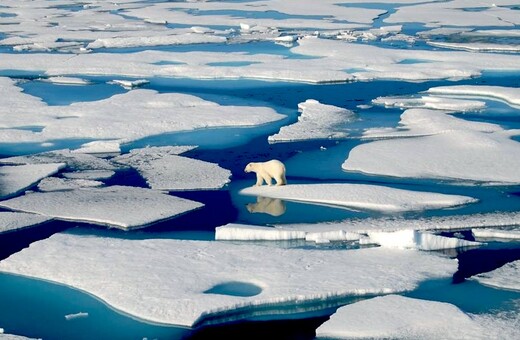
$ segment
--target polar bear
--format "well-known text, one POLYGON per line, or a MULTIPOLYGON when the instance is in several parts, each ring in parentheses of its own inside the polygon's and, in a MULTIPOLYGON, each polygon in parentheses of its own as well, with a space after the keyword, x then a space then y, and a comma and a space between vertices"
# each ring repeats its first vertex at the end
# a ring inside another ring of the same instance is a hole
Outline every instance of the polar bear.
POLYGON ((270 186, 272 185, 272 179, 274 178, 277 186, 279 186, 287 184, 285 173, 286 172, 284 164, 278 160, 274 159, 269 161, 263 162, 252 162, 247 165, 244 170, 247 173, 251 172, 255 172, 257 177, 256 186, 261 186, 264 181, 270 186))

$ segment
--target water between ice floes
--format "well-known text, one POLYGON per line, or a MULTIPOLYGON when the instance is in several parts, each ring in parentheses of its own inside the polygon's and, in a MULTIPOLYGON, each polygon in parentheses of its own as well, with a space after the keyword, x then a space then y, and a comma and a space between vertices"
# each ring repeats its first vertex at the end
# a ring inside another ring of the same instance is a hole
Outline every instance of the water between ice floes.
MULTIPOLYGON (((283 201, 285 213, 278 216, 247 212, 246 205, 255 201, 254 197, 241 196, 237 192, 255 180, 242 172, 245 164, 250 161, 274 158, 293 160, 288 168, 289 181, 305 183, 332 181, 344 181, 362 183, 375 183, 402 188, 466 195, 480 199, 478 203, 452 210, 421 212, 420 216, 431 216, 492 211, 516 211, 520 205, 520 196, 512 194, 520 191, 518 187, 493 187, 456 185, 425 180, 421 181, 405 180, 342 173, 340 166, 351 148, 361 142, 357 138, 340 142, 320 141, 268 144, 266 137, 279 129, 280 125, 297 119, 297 104, 310 98, 356 111, 362 119, 351 126, 354 138, 362 128, 377 126, 396 126, 401 111, 377 108, 357 109, 359 104, 370 104, 370 100, 378 96, 414 94, 433 86, 454 84, 441 81, 418 83, 391 81, 320 85, 312 85, 245 80, 237 81, 210 81, 179 79, 154 79, 144 87, 162 92, 178 92, 191 94, 226 105, 262 105, 269 106, 288 116, 286 121, 251 129, 218 129, 154 136, 123 146, 123 151, 147 145, 198 144, 201 148, 188 152, 187 156, 217 163, 233 172, 233 181, 226 190, 211 191, 174 192, 179 196, 196 200, 207 204, 204 208, 173 220, 162 222, 142 230, 125 232, 84 225, 77 231, 114 237, 133 238, 165 237, 170 238, 213 240, 215 227, 231 222, 260 224, 331 221, 354 217, 379 216, 373 213, 283 201), (291 178, 291 166, 308 169, 308 173, 303 172, 291 178), (338 163, 331 171, 330 161, 338 163)), ((241 323, 209 329, 199 333, 180 328, 146 323, 115 311, 90 295, 60 285, 4 274, 0 274, 0 314, 1 326, 12 332, 48 339, 69 338, 145 338, 163 338, 200 337, 213 335, 228 336, 270 330, 279 334, 298 334, 311 339, 315 328, 334 310, 325 308, 325 315, 307 315, 308 320, 270 321, 267 328, 264 321, 241 323), (65 316, 81 313, 85 313, 67 320, 65 316)), ((520 299, 520 293, 507 292, 485 287, 473 281, 463 281, 467 277, 488 268, 481 257, 513 260, 520 258, 520 245, 512 243, 510 250, 489 246, 459 255, 464 267, 455 278, 456 285, 450 280, 426 282, 406 296, 449 302, 468 312, 477 313, 510 308, 509 301, 520 299), (473 296, 486 296, 477 302, 473 296)), ((108 78, 90 77, 91 85, 71 86, 31 80, 20 83, 25 92, 40 97, 50 105, 67 105, 76 101, 97 100, 127 91, 118 86, 107 84, 108 78)), ((35 241, 49 236, 55 232, 75 227, 76 223, 52 222, 43 226, 0 236, 0 258, 4 258, 35 241)), ((470 115, 464 118, 498 123, 511 128, 519 128, 518 110, 513 114, 508 107, 492 104, 505 114, 497 116, 470 115)), ((479 79, 461 81, 456 84, 517 85, 517 77, 488 75, 479 79)), ((143 180, 135 171, 125 170, 116 174, 107 184, 146 186, 143 180)), ((0 154, 21 153, 32 153, 45 150, 35 145, 0 145, 0 154)), ((290 247, 310 247, 304 241, 275 244, 290 247)), ((79 142, 61 141, 60 147, 75 147, 79 142)), ((408 213, 404 217, 413 217, 415 213, 408 213)))

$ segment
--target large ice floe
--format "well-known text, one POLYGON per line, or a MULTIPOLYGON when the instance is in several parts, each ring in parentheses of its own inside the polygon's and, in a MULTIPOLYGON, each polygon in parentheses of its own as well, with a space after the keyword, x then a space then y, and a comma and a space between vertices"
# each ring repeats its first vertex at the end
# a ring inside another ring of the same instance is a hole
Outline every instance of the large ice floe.
POLYGON ((352 111, 331 105, 323 104, 315 100, 309 99, 304 102, 298 104, 298 108, 301 112, 297 122, 287 126, 283 126, 278 133, 268 137, 268 142, 297 141, 312 139, 340 139, 348 136, 346 124, 354 120, 356 115, 352 111))
POLYGON ((353 209, 387 212, 395 212, 446 208, 476 202, 475 198, 457 195, 450 195, 428 192, 420 192, 375 185, 340 183, 328 183, 324 184, 294 184, 282 186, 261 186, 249 187, 241 190, 239 194, 257 196, 304 202, 342 207, 353 209))
POLYGON ((134 90, 102 100, 91 102, 77 102, 67 106, 49 106, 29 95, 25 94, 9 79, 0 77, 0 91, 5 92, 0 98, 0 114, 2 131, 0 142, 10 143, 37 142, 64 139, 117 140, 121 143, 132 141, 152 135, 216 127, 250 127, 280 120, 286 116, 276 113, 273 109, 265 107, 235 106, 225 106, 190 95, 174 93, 159 93, 155 91, 142 89, 134 90), (39 126, 41 131, 32 131, 26 127, 39 126), (16 107, 16 111, 22 114, 12 114, 12 107, 16 107))
POLYGON ((395 129, 377 129, 369 131, 365 134, 367 138, 386 138, 357 146, 351 150, 347 159, 342 166, 343 170, 360 172, 369 174, 402 177, 444 179, 458 181, 484 182, 490 184, 505 184, 520 183, 520 172, 516 171, 520 166, 520 143, 511 139, 512 135, 519 134, 518 130, 505 130, 498 125, 487 123, 468 121, 449 115, 442 111, 422 109, 408 109, 401 115, 400 126, 395 129))
POLYGON ((455 260, 411 250, 395 250, 379 248, 345 251, 287 249, 250 245, 237 245, 226 242, 188 241, 165 239, 131 240, 59 233, 36 243, 0 263, 0 271, 57 282, 91 293, 119 311, 150 321, 188 326, 204 323, 215 323, 254 316, 315 310, 336 305, 347 297, 397 292, 412 290, 425 279, 450 277, 458 266, 455 260))
POLYGON ((38 183, 42 179, 56 173, 66 165, 63 163, 52 163, 48 164, 32 164, 12 166, 0 166, 0 198, 6 198, 20 193, 38 183))
POLYGON ((131 229, 145 226, 161 220, 165 220, 201 207, 201 203, 161 193, 155 190, 124 186, 113 186, 100 188, 85 188, 63 191, 39 192, 32 193, 0 202, 0 206, 13 210, 33 213, 65 220, 84 222, 110 226, 123 229, 131 229))
POLYGON ((114 161, 134 167, 146 180, 148 184, 152 189, 163 190, 189 190, 218 189, 230 182, 231 172, 215 164, 185 157, 179 156, 178 153, 183 153, 193 147, 149 147, 151 148, 133 149, 130 153, 115 158, 114 161))
MULTIPOLYGON (((473 236, 477 239, 512 240, 520 240, 520 228, 517 227, 513 229, 502 229, 492 228, 476 229, 472 229, 473 236)), ((520 222, 516 224, 520 226, 520 222)))
POLYGON ((34 214, 14 212, 0 212, 0 234, 12 231, 14 231, 34 226, 44 223, 52 219, 49 217, 34 214))
POLYGON ((477 315, 465 313, 454 305, 448 303, 416 299, 395 295, 387 295, 366 300, 342 307, 315 331, 318 339, 407 339, 510 339, 517 338, 520 334, 517 325, 518 317, 506 319, 496 315, 488 314, 477 315))
POLYGON ((494 270, 486 273, 482 273, 472 277, 472 278, 476 280, 482 284, 490 286, 501 289, 507 289, 516 291, 520 291, 520 260, 518 260, 513 262, 507 263, 501 267, 494 270))

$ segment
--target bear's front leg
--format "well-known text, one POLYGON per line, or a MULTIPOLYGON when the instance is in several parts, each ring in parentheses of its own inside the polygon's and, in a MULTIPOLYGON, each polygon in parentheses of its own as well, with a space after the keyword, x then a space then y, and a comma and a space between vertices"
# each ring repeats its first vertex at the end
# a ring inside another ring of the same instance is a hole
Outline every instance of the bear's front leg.
POLYGON ((271 177, 268 175, 264 175, 264 177, 263 178, 268 186, 272 186, 272 177, 271 177))
POLYGON ((257 174, 257 180, 255 186, 260 186, 262 185, 264 180, 262 176, 259 174, 257 174))

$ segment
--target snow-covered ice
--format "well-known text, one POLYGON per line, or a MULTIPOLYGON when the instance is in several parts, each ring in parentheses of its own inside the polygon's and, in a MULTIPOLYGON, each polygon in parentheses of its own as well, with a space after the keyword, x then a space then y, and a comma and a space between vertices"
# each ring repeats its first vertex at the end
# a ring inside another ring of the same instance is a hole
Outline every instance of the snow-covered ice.
POLYGON ((475 315, 465 313, 454 305, 448 303, 416 299, 395 295, 388 295, 370 299, 355 303, 339 308, 335 314, 317 329, 316 334, 318 339, 330 338, 339 339, 377 339, 381 338, 410 339, 491 339, 509 338, 506 334, 514 337, 520 335, 520 331, 515 326, 515 320, 503 324, 504 328, 497 327, 500 323, 499 319, 490 314, 475 315), (491 322, 491 318, 495 318, 495 322, 491 322))
POLYGON ((103 182, 98 181, 94 180, 82 179, 72 179, 53 177, 48 177, 41 180, 38 184, 38 189, 43 192, 54 191, 69 190, 81 188, 94 187, 98 187, 103 185, 103 182))
POLYGON ((297 308, 298 312, 314 310, 317 302, 333 302, 344 297, 397 292, 412 290, 425 279, 450 277, 457 268, 457 262, 448 258, 410 250, 398 250, 375 248, 347 251, 336 251, 287 249, 249 245, 237 245, 226 242, 162 239, 132 240, 60 233, 38 242, 0 262, 0 271, 48 280, 74 287, 94 295, 116 309, 148 321, 189 326, 211 319, 218 323, 220 317, 228 321, 242 317, 241 312, 248 316, 269 314, 269 309, 297 308), (237 296, 232 291, 235 286, 250 288, 248 296, 237 296), (224 286, 228 289, 219 292, 218 287, 224 286))
POLYGON ((121 143, 117 141, 92 141, 94 142, 89 142, 81 145, 81 147, 72 151, 76 153, 99 154, 107 154, 116 153, 116 154, 121 152, 120 145, 121 143))
MULTIPOLYGON (((472 233, 475 238, 484 239, 493 239, 514 240, 520 240, 520 228, 510 229, 483 228, 485 229, 472 229, 472 233)), ((517 224, 520 225, 520 223, 517 224)))
POLYGON ((520 291, 520 260, 518 260, 513 262, 507 263, 501 267, 494 270, 490 272, 482 273, 471 277, 476 280, 482 284, 494 287, 500 289, 507 289, 511 290, 520 291))
POLYGON ((482 245, 482 243, 469 241, 456 238, 440 236, 425 232, 413 230, 400 230, 402 231, 384 232, 369 232, 368 234, 369 240, 365 241, 365 243, 374 243, 384 247, 403 249, 416 249, 430 251, 435 250, 450 249, 468 247, 474 247, 482 245))
POLYGON ((107 179, 111 177, 115 174, 115 172, 110 170, 86 170, 84 171, 66 172, 62 173, 63 177, 71 179, 98 180, 107 179))
POLYGON ((177 155, 192 148, 193 147, 149 147, 151 148, 133 149, 130 153, 115 158, 114 161, 120 163, 128 165, 138 170, 141 175, 145 178, 148 184, 152 189, 163 190, 190 190, 219 189, 230 182, 231 172, 215 164, 199 160, 177 155))
POLYGON ((371 101, 373 104, 382 105, 386 107, 411 108, 419 108, 443 110, 463 112, 472 111, 476 111, 484 109, 486 106, 485 102, 473 100, 448 98, 433 96, 422 96, 418 97, 379 97, 371 101))
POLYGON ((27 194, 23 196, 0 202, 0 206, 17 211, 30 212, 60 219, 98 224, 124 229, 131 229, 141 227, 182 214, 201 207, 203 204, 193 201, 165 194, 154 190, 134 187, 120 186, 112 186, 101 188, 85 188, 67 191, 57 191, 27 194))
POLYGON ((315 100, 309 99, 304 102, 298 104, 298 108, 301 113, 296 123, 287 126, 283 126, 278 133, 268 137, 268 141, 272 143, 286 141, 297 141, 313 139, 341 139, 348 136, 346 124, 354 120, 355 116, 354 112, 349 110, 331 105, 323 104, 315 100))
POLYGON ((431 88, 426 91, 428 93, 442 95, 455 95, 460 96, 481 97, 497 99, 501 100, 513 106, 520 106, 520 88, 499 86, 487 86, 481 85, 477 86, 473 85, 453 85, 451 86, 440 86, 431 88))
POLYGON ((20 193, 38 183, 42 179, 57 173, 61 169, 65 167, 65 163, 51 163, 47 164, 32 164, 12 166, 0 166, 0 198, 6 198, 20 193))
POLYGON ((344 170, 380 175, 400 177, 447 179, 455 181, 465 181, 482 182, 498 185, 520 183, 520 174, 517 170, 520 166, 520 143, 511 139, 512 135, 519 134, 518 130, 507 131, 495 124, 467 121, 435 110, 417 109, 409 109, 402 114, 399 128, 386 131, 378 130, 367 133, 367 137, 389 138, 396 137, 392 139, 379 140, 359 145, 352 149, 342 166, 344 170), (416 136, 416 138, 396 138, 416 136))
POLYGON ((38 225, 46 222, 52 219, 49 217, 34 214, 15 212, 0 212, 0 234, 8 232, 26 228, 38 225))
POLYGON ((267 197, 334 206, 356 209, 389 212, 409 211, 453 207, 477 201, 470 197, 455 195, 449 195, 427 192, 420 192, 374 185, 335 183, 327 183, 325 184, 296 184, 281 186, 267 186, 249 187, 241 190, 240 194, 246 195, 267 197))

